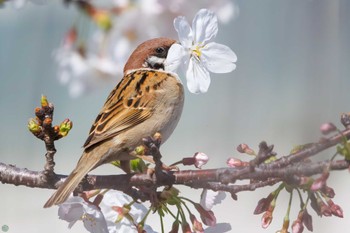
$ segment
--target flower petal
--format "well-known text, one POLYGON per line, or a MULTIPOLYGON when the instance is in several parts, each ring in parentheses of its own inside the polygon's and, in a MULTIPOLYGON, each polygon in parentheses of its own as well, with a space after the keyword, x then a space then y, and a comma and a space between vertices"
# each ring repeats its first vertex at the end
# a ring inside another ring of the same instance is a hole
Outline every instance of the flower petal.
POLYGON ((191 57, 189 61, 188 68, 186 72, 187 86, 190 92, 198 94, 199 93, 203 93, 207 92, 208 89, 210 84, 210 76, 208 71, 195 57, 191 57))
POLYGON ((212 209, 214 205, 220 204, 226 197, 226 196, 225 192, 220 191, 216 191, 205 189, 203 189, 201 196, 200 205, 206 210, 210 210, 212 209))
POLYGON ((193 33, 191 28, 189 24, 184 16, 180 16, 174 19, 174 26, 176 31, 177 31, 180 42, 184 47, 189 48, 192 46, 193 37, 193 33))
POLYGON ((59 205, 58 214, 60 219, 64 220, 69 222, 69 227, 70 229, 77 220, 82 220, 86 229, 92 233, 108 233, 107 224, 103 214, 96 206, 90 204, 85 202, 81 197, 70 197, 67 201, 59 205))
POLYGON ((214 73, 227 73, 233 71, 236 67, 235 61, 236 62, 237 61, 237 57, 235 53, 227 46, 213 42, 211 42, 202 48, 201 53, 202 51, 201 58, 205 67, 210 71, 214 73))
POLYGON ((200 44, 198 43, 204 44, 212 39, 217 35, 218 29, 217 17, 214 12, 210 11, 206 9, 200 9, 193 20, 192 25, 192 26, 194 33, 194 40, 196 44, 200 44))
POLYGON ((189 59, 189 55, 186 51, 186 50, 182 45, 175 43, 170 47, 165 63, 165 70, 167 71, 176 72, 176 71, 179 67, 184 65, 187 59, 188 60, 189 59))

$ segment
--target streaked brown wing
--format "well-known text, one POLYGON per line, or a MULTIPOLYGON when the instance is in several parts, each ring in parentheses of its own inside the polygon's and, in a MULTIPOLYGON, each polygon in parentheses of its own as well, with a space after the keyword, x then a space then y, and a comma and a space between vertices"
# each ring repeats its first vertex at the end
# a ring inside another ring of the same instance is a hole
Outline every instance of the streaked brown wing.
POLYGON ((151 117, 155 108, 153 99, 157 89, 162 82, 170 75, 164 72, 159 72, 155 70, 143 69, 140 69, 133 71, 124 76, 120 83, 113 89, 106 101, 101 112, 100 112, 91 128, 89 136, 84 145, 85 150, 98 143, 113 137, 130 128, 141 123, 151 117))

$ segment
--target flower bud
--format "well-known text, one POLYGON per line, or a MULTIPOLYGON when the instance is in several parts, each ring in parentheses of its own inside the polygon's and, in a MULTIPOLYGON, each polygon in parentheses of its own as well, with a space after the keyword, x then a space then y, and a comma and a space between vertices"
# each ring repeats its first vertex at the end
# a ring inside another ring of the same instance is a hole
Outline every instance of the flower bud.
POLYGON ((43 126, 44 128, 51 127, 52 122, 52 118, 45 118, 43 122, 43 126))
POLYGON ((324 185, 321 189, 322 193, 324 194, 329 198, 334 198, 335 194, 334 190, 330 187, 326 185, 324 185))
POLYGON ((192 233, 192 231, 189 224, 187 222, 183 222, 182 225, 182 232, 185 233, 192 233))
POLYGON ((292 233, 302 233, 304 229, 304 227, 301 220, 299 218, 295 220, 292 224, 292 233))
POLYGON ((41 100, 41 105, 43 108, 48 106, 48 101, 46 96, 44 95, 42 95, 41 100))
POLYGON ((213 212, 209 210, 210 211, 205 210, 200 204, 196 203, 194 203, 194 206, 200 215, 201 219, 204 224, 208 226, 212 226, 216 225, 216 218, 213 212))
POLYGON ((348 113, 343 113, 341 116, 341 123, 342 123, 344 127, 348 128, 350 125, 350 114, 348 113))
POLYGON ((275 196, 271 193, 270 193, 268 197, 260 199, 257 206, 256 207, 254 211, 254 214, 257 215, 262 213, 268 210, 270 205, 272 201, 275 196))
POLYGON ((158 146, 159 147, 162 141, 162 137, 161 133, 157 132, 153 135, 153 139, 157 147, 158 146))
POLYGON ((71 122, 69 119, 66 119, 60 124, 59 129, 59 134, 63 137, 67 136, 67 135, 72 128, 73 126, 72 120, 71 122))
POLYGON ((323 201, 319 199, 318 202, 318 204, 320 208, 321 215, 328 217, 332 216, 332 212, 330 207, 323 202, 323 201))
POLYGON ((262 228, 266 229, 271 223, 273 218, 272 213, 273 212, 267 211, 266 211, 262 217, 261 222, 262 228))
POLYGON ((60 127, 57 125, 56 124, 53 128, 54 131, 57 135, 59 132, 60 127))
POLYGON ((237 167, 235 168, 247 166, 250 164, 247 162, 245 162, 239 159, 235 158, 229 158, 226 162, 229 167, 237 167))
POLYGON ((178 233, 179 227, 179 221, 177 220, 175 220, 172 225, 172 228, 170 232, 168 233, 178 233))
POLYGON ((45 114, 43 109, 39 107, 35 108, 35 114, 38 118, 42 118, 45 114))
POLYGON ((135 148, 135 151, 137 155, 144 155, 145 153, 145 147, 143 146, 139 146, 135 148))
POLYGON ((240 144, 239 146, 238 144, 237 150, 238 152, 243 153, 250 155, 256 155, 256 153, 246 144, 240 144))
POLYGON ((190 214, 190 219, 192 223, 193 229, 196 232, 204 232, 204 230, 201 222, 199 222, 193 214, 190 214))
POLYGON ((28 121, 28 127, 29 131, 36 135, 40 133, 41 131, 41 127, 36 119, 32 118, 28 121))
POLYGON ((325 123, 321 125, 320 129, 322 133, 322 134, 326 135, 333 132, 337 130, 336 126, 332 123, 325 123))
POLYGON ((195 160, 194 164, 196 168, 202 169, 200 168, 207 163, 209 159, 209 157, 205 154, 201 152, 197 152, 193 157, 195 160))
POLYGON ((328 206, 330 207, 331 213, 335 216, 342 218, 343 218, 343 211, 341 207, 333 202, 333 201, 329 199, 327 202, 328 206))

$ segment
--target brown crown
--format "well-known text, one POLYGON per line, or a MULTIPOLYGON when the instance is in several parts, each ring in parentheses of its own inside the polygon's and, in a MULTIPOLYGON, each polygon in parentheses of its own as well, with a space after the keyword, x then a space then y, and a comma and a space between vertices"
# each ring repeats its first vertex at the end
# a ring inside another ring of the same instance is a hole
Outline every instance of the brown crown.
POLYGON ((164 47, 167 51, 170 47, 170 46, 176 42, 175 40, 168 38, 156 38, 154 39, 148 40, 139 45, 133 52, 130 56, 124 68, 124 73, 129 70, 135 69, 142 68, 144 63, 149 56, 157 55, 156 54, 155 50, 159 47, 164 47))

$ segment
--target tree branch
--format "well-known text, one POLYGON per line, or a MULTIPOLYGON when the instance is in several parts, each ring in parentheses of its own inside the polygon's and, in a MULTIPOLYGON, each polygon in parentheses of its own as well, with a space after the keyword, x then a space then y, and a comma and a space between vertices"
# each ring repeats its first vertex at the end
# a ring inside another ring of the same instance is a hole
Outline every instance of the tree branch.
MULTIPOLYGON (((310 163, 294 165, 287 168, 268 169, 260 168, 256 168, 253 172, 245 173, 239 172, 248 169, 230 168, 209 169, 197 170, 187 170, 168 173, 174 177, 174 185, 185 185, 194 188, 209 188, 215 190, 227 191, 231 193, 237 193, 243 191, 252 191, 259 188, 274 184, 281 181, 290 182, 292 176, 294 184, 300 180, 296 177, 305 176, 309 176, 322 173, 328 167, 332 170, 345 170, 349 168, 349 162, 345 160, 339 160, 337 161, 310 163), (227 180, 235 181, 236 180, 254 180, 256 183, 240 185, 227 185, 227 180)), ((167 179, 156 183, 156 177, 151 177, 146 174, 124 174, 120 175, 110 175, 106 176, 88 175, 83 181, 82 186, 84 191, 96 189, 114 189, 122 191, 133 186, 146 186, 153 185, 162 186, 168 184, 167 179)), ((53 189, 59 187, 67 176, 65 175, 55 174, 55 183, 49 182, 42 178, 43 174, 41 171, 31 171, 25 168, 19 168, 13 165, 7 165, 0 162, 0 181, 6 184, 23 185, 27 187, 53 189)))
MULTIPOLYGON (((161 161, 162 156, 159 151, 161 135, 144 139, 144 146, 153 157, 156 167, 155 173, 151 176, 147 174, 129 174, 104 176, 88 175, 83 180, 77 191, 81 192, 96 189, 116 189, 127 193, 138 199, 145 200, 150 198, 139 189, 143 187, 147 188, 151 187, 155 190, 160 186, 183 185, 194 188, 203 188, 230 192, 233 198, 237 198, 236 193, 244 191, 251 191, 281 182, 299 187, 303 185, 304 178, 334 170, 344 170, 349 168, 350 148, 348 141, 350 137, 350 114, 342 114, 341 121, 345 128, 343 131, 339 131, 333 124, 328 124, 323 134, 337 132, 333 136, 322 138, 319 142, 306 144, 295 150, 291 154, 278 158, 273 150, 273 145, 269 145, 265 142, 260 142, 258 154, 250 162, 244 162, 235 167, 230 167, 214 169, 198 170, 169 171, 165 173, 162 170, 163 165, 161 161), (309 158, 337 144, 342 148, 337 148, 337 153, 344 156, 343 160, 332 161, 312 162, 309 158), (246 181, 241 184, 236 184, 237 180, 246 181)), ((72 127, 72 122, 67 119, 58 126, 52 126, 54 105, 48 102, 45 96, 41 98, 41 108, 35 108, 36 118, 31 120, 28 125, 30 131, 38 138, 44 141, 47 150, 46 157, 46 163, 44 171, 32 171, 25 168, 19 168, 13 165, 0 164, 0 181, 7 184, 20 185, 37 188, 57 189, 68 176, 54 173, 54 162, 53 157, 55 153, 54 141, 66 136, 72 127)))

